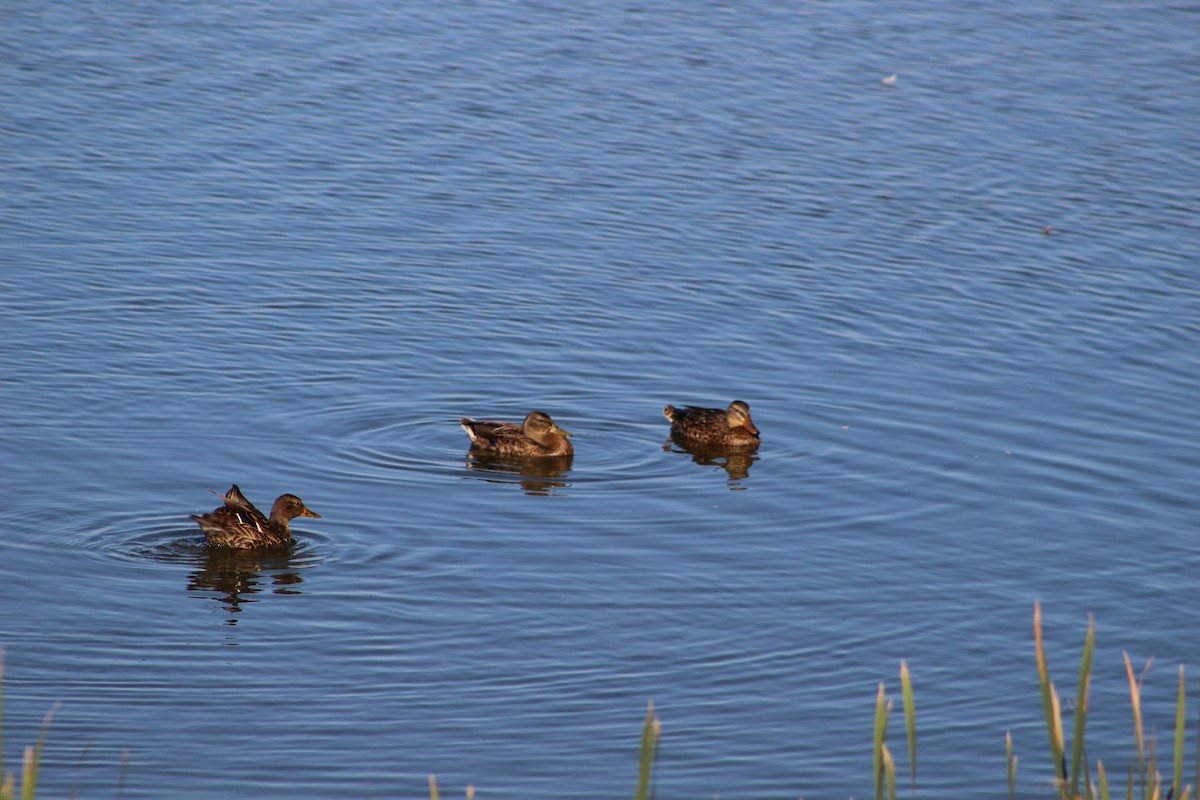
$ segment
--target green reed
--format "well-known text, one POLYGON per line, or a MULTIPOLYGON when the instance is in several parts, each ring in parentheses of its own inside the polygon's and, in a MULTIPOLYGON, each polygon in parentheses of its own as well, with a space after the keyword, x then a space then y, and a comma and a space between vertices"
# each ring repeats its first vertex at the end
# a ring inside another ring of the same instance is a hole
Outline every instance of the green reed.
POLYGON ((906 662, 902 659, 900 669, 900 680, 904 709, 906 737, 908 745, 910 776, 910 788, 915 793, 917 770, 917 751, 916 712, 910 672, 906 662))
MULTIPOLYGON (((661 722, 654 709, 652 700, 648 705, 647 711, 643 724, 639 754, 639 772, 633 800, 651 800, 654 796, 652 785, 653 769, 657 757, 659 742, 661 735, 661 722)), ((430 800, 441 800, 435 775, 429 775, 430 800)), ((474 800, 475 794, 473 785, 466 788, 466 800, 474 800)), ((8 800, 1 796, 0 800, 8 800)))
MULTIPOLYGON (((885 794, 889 800, 894 800, 896 796, 896 767, 894 758, 886 743, 887 727, 894 704, 887 696, 885 684, 879 683, 877 691, 873 745, 874 791, 876 800, 882 800, 885 794)), ((901 697, 903 704, 909 759, 909 776, 911 790, 915 796, 917 765, 917 739, 915 705, 910 672, 906 663, 902 660, 900 670, 901 697)))
MULTIPOLYGON (((49 727, 60 704, 56 703, 45 715, 39 733, 36 745, 26 747, 23 754, 20 789, 21 800, 34 800, 43 750, 49 727)), ((15 773, 4 771, 3 748, 3 702, 4 652, 0 647, 0 775, 3 779, 0 783, 0 800, 14 800, 17 796, 17 786, 15 773)))
MULTIPOLYGON (((1086 756, 1086 724, 1089 711, 1089 699, 1095 640, 1095 623, 1090 615, 1081 657, 1073 727, 1070 765, 1068 770, 1059 697, 1049 674, 1042 632, 1041 603, 1034 603, 1034 628, 1035 653, 1046 721, 1052 765, 1055 771, 1055 790, 1060 800, 1110 800, 1111 794, 1108 774, 1101 759, 1095 762, 1095 783, 1086 756)), ((1133 743, 1126 785, 1125 800, 1190 800, 1195 789, 1194 785, 1183 785, 1184 751, 1186 736, 1186 679, 1184 667, 1180 665, 1174 731, 1174 767, 1170 783, 1166 782, 1158 769, 1154 747, 1154 733, 1147 737, 1143 716, 1142 701, 1143 684, 1149 665, 1137 676, 1127 652, 1123 661, 1129 686, 1133 731, 1133 743)), ((1012 797, 1015 778, 1010 771, 1010 797, 1012 797)), ((1196 767, 1200 772, 1200 755, 1196 767)))
MULTIPOLYGON (((1042 635, 1040 604, 1035 604, 1034 623, 1036 655, 1051 745, 1051 756, 1056 769, 1055 787, 1061 800, 1094 799, 1109 800, 1111 795, 1107 773, 1101 760, 1097 760, 1095 769, 1098 785, 1093 782, 1086 756, 1086 722, 1089 709, 1088 702, 1094 647, 1094 621, 1090 616, 1081 659, 1075 713, 1070 772, 1063 757, 1062 722, 1057 693, 1049 677, 1042 635)), ((1174 731, 1174 768, 1171 782, 1167 784, 1158 768, 1152 733, 1148 739, 1145 728, 1142 705, 1143 684, 1149 664, 1137 676, 1127 652, 1123 661, 1129 686, 1134 738, 1126 787, 1126 800, 1166 800, 1190 800, 1195 786, 1183 786, 1184 747, 1186 735, 1186 681, 1184 668, 1180 665, 1174 731)))
POLYGON ((657 757, 659 742, 661 735, 661 723, 654 711, 653 701, 648 703, 647 715, 644 719, 640 749, 638 781, 634 796, 635 800, 647 800, 653 796, 651 785, 653 767, 657 757))
MULTIPOLYGON (((1095 647, 1095 621, 1090 615, 1081 653, 1070 740, 1066 739, 1059 693, 1051 679, 1043 636, 1041 604, 1035 602, 1033 620, 1035 656, 1053 775, 1053 788, 1059 800, 1111 800, 1109 776, 1103 761, 1098 759, 1090 766, 1087 752, 1086 729, 1090 708, 1090 695, 1095 647)), ((1164 779, 1156 757, 1154 732, 1147 733, 1143 717, 1142 692, 1148 666, 1137 676, 1127 653, 1124 658, 1130 693, 1134 740, 1129 764, 1125 800, 1192 800, 1196 786, 1183 784, 1186 736, 1187 690, 1185 671, 1180 665, 1173 731, 1173 770, 1169 781, 1164 779)), ((896 767, 887 743, 887 727, 893 705, 882 682, 877 689, 872 753, 874 790, 876 800, 895 797, 896 767)), ((909 750, 910 783, 915 797, 917 768, 915 711, 910 674, 906 663, 901 662, 900 678, 909 750)), ((1013 800, 1017 797, 1017 774, 1019 759, 1015 753, 1011 732, 1005 732, 1005 757, 1008 797, 1013 800)), ((1200 776, 1200 748, 1198 744, 1196 771, 1200 776)))
POLYGON ((1012 737, 1011 732, 1006 732, 1006 768, 1008 792, 1010 800, 1015 800, 1015 792, 1018 764, 1019 758, 1014 755, 1012 737))
MULTIPOLYGON (((1102 759, 1089 764, 1086 745, 1086 729, 1095 645, 1095 621, 1090 615, 1081 655, 1069 751, 1065 737, 1060 697, 1050 675, 1043 636, 1040 602, 1034 605, 1033 626, 1036 663, 1054 780, 1052 785, 1059 800, 1112 800, 1109 775, 1102 759)), ((1141 698, 1149 663, 1137 675, 1127 652, 1124 657, 1133 720, 1133 739, 1125 789, 1125 800, 1194 800, 1195 784, 1184 786, 1187 706, 1187 686, 1184 666, 1179 666, 1172 743, 1173 770, 1167 782, 1158 768, 1154 732, 1147 734, 1141 698)), ((35 746, 25 747, 19 786, 16 774, 4 771, 3 704, 4 658, 0 650, 0 800, 34 800, 45 741, 58 704, 45 715, 35 746)), ((887 742, 887 730, 894 704, 882 682, 877 689, 873 738, 873 779, 875 800, 895 800, 897 792, 897 765, 887 742)), ((661 722, 651 701, 643 723, 634 800, 653 800, 653 774, 661 737, 661 722)), ((901 661, 899 678, 908 752, 909 784, 915 798, 917 777, 917 737, 916 710, 911 673, 906 662, 901 661)), ((1005 732, 1005 752, 1008 798, 1016 800, 1018 763, 1011 732, 1005 732)), ((430 800, 441 800, 435 775, 429 775, 430 800)), ((474 786, 466 787, 466 800, 475 800, 474 786)), ((1200 778, 1200 746, 1198 742, 1195 769, 1200 778)), ((122 788, 128 763, 128 752, 122 763, 122 788)))

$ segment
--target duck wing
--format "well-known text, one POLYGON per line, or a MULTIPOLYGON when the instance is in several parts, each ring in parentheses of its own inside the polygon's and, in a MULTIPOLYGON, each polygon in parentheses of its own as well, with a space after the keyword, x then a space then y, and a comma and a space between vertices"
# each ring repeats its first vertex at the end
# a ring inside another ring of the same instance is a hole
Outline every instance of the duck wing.
POLYGON ((526 438, 521 425, 494 421, 479 421, 468 418, 462 418, 459 423, 473 443, 483 446, 493 446, 497 443, 508 440, 517 440, 526 438))
POLYGON ((207 533, 224 534, 242 529, 248 532, 262 533, 268 529, 268 518, 248 500, 237 485, 233 484, 227 493, 223 495, 213 492, 224 500, 225 505, 205 514, 199 515, 189 515, 207 533))
POLYGON ((213 490, 209 490, 223 499, 227 508, 237 511, 244 512, 251 515, 256 515, 265 519, 265 516, 245 496, 237 485, 233 484, 226 494, 222 495, 213 490))

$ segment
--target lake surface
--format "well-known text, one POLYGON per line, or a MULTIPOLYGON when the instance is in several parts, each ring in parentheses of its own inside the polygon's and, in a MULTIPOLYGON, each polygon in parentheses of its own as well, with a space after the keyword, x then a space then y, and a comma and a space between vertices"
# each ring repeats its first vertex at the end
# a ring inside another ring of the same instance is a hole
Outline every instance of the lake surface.
POLYGON ((128 750, 124 798, 423 797, 435 772, 446 796, 592 798, 632 794, 641 721, 652 698, 664 725, 656 783, 660 798, 869 796, 875 687, 909 662, 918 695, 920 797, 1002 796, 1005 730, 1014 732, 1024 794, 1046 794, 1050 770, 1032 652, 1032 604, 1044 603, 1052 672, 1071 696, 1089 611, 1098 626, 1089 754, 1123 773, 1131 730, 1121 656, 1156 661, 1145 682, 1151 725, 1170 728, 1175 665, 1200 662, 1200 144, 1200 13, 1194 5, 1112 3, 495 3, 38 3, 8 2, 3 35, 3 534, 0 538, 0 642, 5 648, 5 745, 9 767, 57 701, 41 782, 47 796, 110 796, 128 750), (231 558, 207 551, 192 520, 235 481, 260 506, 293 491, 323 518, 299 520, 291 555, 231 558), (516 420, 536 407, 573 432, 577 455, 563 470, 511 469, 471 459, 458 417, 516 420), (722 406, 736 398, 749 402, 764 443, 751 458, 699 459, 669 442, 663 404, 722 406))

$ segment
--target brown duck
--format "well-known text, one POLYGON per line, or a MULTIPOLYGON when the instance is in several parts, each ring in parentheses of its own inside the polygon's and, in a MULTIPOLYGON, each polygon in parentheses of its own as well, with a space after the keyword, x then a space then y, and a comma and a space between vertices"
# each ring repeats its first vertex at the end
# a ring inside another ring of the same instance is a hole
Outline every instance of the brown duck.
POLYGON ((220 495, 225 502, 223 506, 203 515, 190 515, 199 525, 211 545, 240 549, 278 548, 291 544, 293 540, 289 524, 291 519, 302 516, 320 518, 319 514, 308 509, 300 498, 291 494, 284 494, 277 498, 268 517, 262 514, 242 493, 237 485, 233 485, 225 495, 220 495))
POLYGON ((573 447, 568 438, 571 434, 554 423, 547 413, 537 410, 530 412, 521 424, 486 421, 477 421, 471 418, 461 418, 460 424, 470 438, 472 449, 480 453, 504 457, 559 457, 573 455, 573 447))
POLYGON ((760 444, 760 433, 752 421, 748 404, 736 399, 725 409, 703 408, 688 406, 680 409, 668 404, 664 409, 664 415, 671 423, 671 436, 681 444, 731 446, 745 447, 760 444))

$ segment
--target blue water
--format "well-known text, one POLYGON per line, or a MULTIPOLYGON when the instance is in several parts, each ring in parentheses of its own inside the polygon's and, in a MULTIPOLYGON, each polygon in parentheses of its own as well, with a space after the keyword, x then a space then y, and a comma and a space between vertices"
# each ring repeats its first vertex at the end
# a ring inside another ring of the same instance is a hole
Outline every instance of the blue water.
POLYGON ((1145 683, 1151 725, 1170 728, 1175 665, 1199 666, 1200 460, 1200 102, 1200 11, 1184 4, 655 3, 7 3, 3 33, 2 406, 4 533, 0 540, 0 642, 5 648, 5 745, 9 768, 57 701, 41 782, 47 796, 108 796, 129 753, 123 797, 422 797, 434 772, 446 796, 591 798, 632 793, 641 720, 652 698, 664 726, 655 784, 660 797, 863 797, 871 792, 870 735, 877 683, 895 684, 901 658, 914 670, 921 742, 918 788, 925 798, 1003 793, 1005 731, 1013 731, 1024 793, 1044 792, 1051 775, 1032 654, 1031 608, 1043 602, 1052 671, 1071 696, 1088 612, 1098 639, 1089 754, 1122 771, 1131 733, 1121 651, 1153 664, 1145 683), (234 481, 259 505, 292 491, 323 517, 298 520, 294 554, 228 559, 206 551, 191 520, 234 481), (470 459, 459 416, 516 420, 536 407, 575 433, 576 457, 566 470, 508 469, 470 459), (723 406, 736 397, 750 404, 764 443, 753 457, 713 463, 668 442, 665 403, 723 406))

